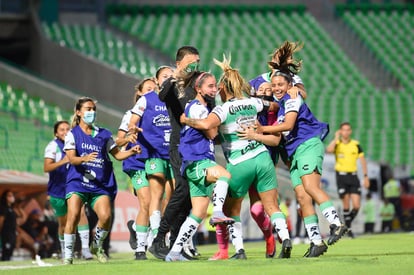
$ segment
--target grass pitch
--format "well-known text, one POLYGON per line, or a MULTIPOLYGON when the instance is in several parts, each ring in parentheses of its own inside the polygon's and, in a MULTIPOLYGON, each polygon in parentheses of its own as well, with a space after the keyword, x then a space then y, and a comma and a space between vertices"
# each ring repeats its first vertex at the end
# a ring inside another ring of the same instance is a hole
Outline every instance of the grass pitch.
MULTIPOLYGON (((326 254, 318 258, 302 258, 308 247, 306 244, 294 245, 291 259, 265 259, 265 242, 244 243, 248 260, 207 261, 208 257, 214 254, 217 248, 213 245, 199 246, 198 249, 202 256, 199 261, 167 263, 156 259, 148 252, 148 261, 133 261, 133 253, 112 253, 110 261, 106 264, 101 264, 96 261, 75 260, 73 265, 66 266, 61 264, 58 260, 46 259, 45 262, 53 264, 53 267, 40 267, 33 265, 30 261, 0 262, 0 274, 7 274, 94 274, 98 275, 105 274, 200 274, 252 274, 256 275, 263 274, 370 274, 414 274, 414 233, 400 233, 396 234, 383 234, 362 236, 352 239, 345 237, 329 248, 326 254)), ((230 255, 234 251, 230 244, 230 255)), ((282 245, 278 244, 277 251, 282 245)))

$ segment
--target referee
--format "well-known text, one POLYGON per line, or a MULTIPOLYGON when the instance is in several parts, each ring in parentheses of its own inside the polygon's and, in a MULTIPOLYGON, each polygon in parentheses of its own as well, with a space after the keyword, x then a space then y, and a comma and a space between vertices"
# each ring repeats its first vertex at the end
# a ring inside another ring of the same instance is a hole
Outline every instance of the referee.
POLYGON ((357 140, 351 139, 352 129, 349 122, 343 122, 340 126, 339 130, 336 131, 334 140, 332 140, 326 149, 326 153, 332 153, 335 155, 336 163, 335 167, 336 173, 336 179, 339 197, 341 198, 343 206, 344 221, 349 230, 347 235, 353 238, 354 236, 350 226, 356 216, 360 208, 361 185, 357 175, 357 161, 359 158, 363 172, 363 184, 365 188, 369 188, 369 180, 367 172, 367 165, 363 150, 357 140))

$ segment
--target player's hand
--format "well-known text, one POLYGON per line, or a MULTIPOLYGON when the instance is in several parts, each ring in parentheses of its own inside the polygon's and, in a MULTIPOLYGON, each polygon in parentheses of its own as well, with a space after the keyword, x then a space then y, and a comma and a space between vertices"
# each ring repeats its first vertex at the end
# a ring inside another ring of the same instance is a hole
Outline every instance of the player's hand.
POLYGON ((184 125, 186 125, 186 122, 187 118, 184 112, 180 117, 180 123, 184 125))
POLYGON ((88 162, 93 161, 97 158, 98 154, 98 152, 93 152, 89 154, 82 157, 82 162, 88 162))
POLYGON ((255 140, 255 138, 257 134, 255 128, 256 127, 248 126, 241 126, 243 127, 237 131, 239 133, 236 135, 242 139, 246 140, 255 140))
POLYGON ((260 122, 256 120, 256 122, 254 126, 255 127, 255 131, 259 134, 262 134, 263 132, 263 128, 261 127, 263 127, 260 123, 260 122))
POLYGON ((135 143, 137 142, 138 134, 136 133, 127 133, 125 137, 126 141, 130 143, 135 143))
POLYGON ((296 99, 298 96, 300 92, 300 89, 298 87, 294 86, 292 87, 291 88, 287 90, 287 92, 290 96, 292 99, 296 99))
POLYGON ((129 150, 134 154, 141 154, 142 152, 142 150, 140 146, 138 145, 137 145, 133 147, 129 150))

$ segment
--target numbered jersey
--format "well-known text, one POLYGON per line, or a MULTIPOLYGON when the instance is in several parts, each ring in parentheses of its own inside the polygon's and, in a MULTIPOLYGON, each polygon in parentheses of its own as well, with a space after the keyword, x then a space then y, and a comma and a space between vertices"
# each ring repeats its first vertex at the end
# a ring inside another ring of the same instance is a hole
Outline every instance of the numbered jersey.
POLYGON ((80 165, 70 165, 67 177, 67 182, 66 193, 74 192, 78 192, 98 194, 105 194, 114 197, 116 193, 117 189, 116 181, 114 176, 112 163, 109 157, 109 153, 116 145, 112 137, 112 133, 103 128, 94 127, 92 135, 86 135, 78 125, 69 132, 65 138, 65 151, 72 150, 76 150, 76 156, 84 156, 97 151, 98 154, 95 160, 84 163, 80 165))
POLYGON ((212 112, 218 116, 221 122, 221 125, 219 129, 220 136, 224 153, 229 162, 234 165, 246 160, 254 157, 262 152, 267 151, 266 147, 262 143, 252 140, 246 140, 240 139, 237 135, 237 131, 243 129, 243 127, 253 126, 255 124, 257 117, 257 113, 263 110, 263 103, 261 99, 255 98, 245 98, 243 99, 232 99, 224 103, 223 105, 215 107, 212 112))

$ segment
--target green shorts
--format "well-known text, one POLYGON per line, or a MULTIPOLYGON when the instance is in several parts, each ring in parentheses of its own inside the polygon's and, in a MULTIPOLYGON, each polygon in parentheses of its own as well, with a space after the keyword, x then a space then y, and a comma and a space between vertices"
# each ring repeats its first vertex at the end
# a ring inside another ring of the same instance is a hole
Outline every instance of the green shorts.
POLYGON ((234 165, 230 163, 227 164, 226 168, 232 176, 229 182, 229 196, 236 198, 244 197, 247 193, 251 185, 255 186, 256 190, 260 193, 275 189, 278 187, 276 176, 275 168, 268 152, 267 151, 261 153, 253 158, 234 165))
POLYGON ((322 175, 322 166, 325 150, 324 146, 322 142, 319 138, 315 137, 310 139, 299 145, 292 157, 292 161, 290 171, 292 184, 294 188, 302 183, 301 178, 305 175, 313 173, 315 170, 322 175))
POLYGON ((101 196, 107 196, 109 195, 99 194, 87 193, 75 192, 71 192, 66 195, 66 199, 68 199, 74 194, 78 195, 81 199, 84 204, 87 203, 91 206, 92 210, 93 209, 96 202, 101 196))
POLYGON ((163 159, 159 158, 150 158, 146 160, 145 165, 145 171, 147 175, 151 175, 156 173, 160 173, 164 174, 166 179, 168 180, 173 178, 173 171, 171 165, 168 160, 163 159))
POLYGON ((210 197, 212 193, 214 184, 208 183, 205 181, 206 173, 206 169, 219 165, 216 162, 209 159, 204 160, 196 161, 187 166, 185 172, 189 185, 190 189, 190 193, 191 197, 210 197))
POLYGON ((59 198, 51 196, 50 197, 50 204, 54 210, 57 217, 61 217, 66 215, 67 213, 67 207, 66 200, 63 198, 59 198))
POLYGON ((149 185, 149 183, 146 176, 145 170, 138 170, 134 171, 128 171, 128 174, 131 179, 132 184, 134 189, 137 190, 141 189, 143 187, 148 187, 149 185))

